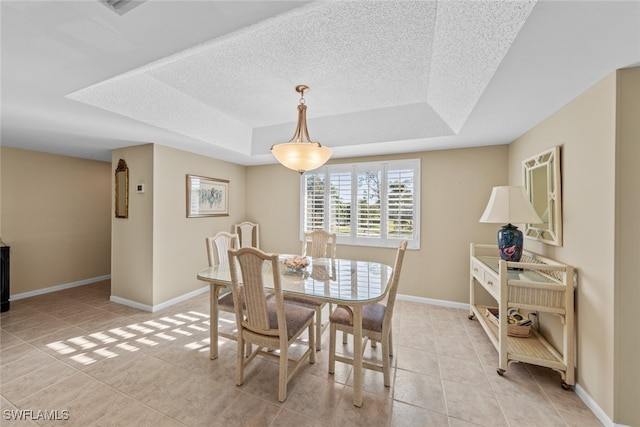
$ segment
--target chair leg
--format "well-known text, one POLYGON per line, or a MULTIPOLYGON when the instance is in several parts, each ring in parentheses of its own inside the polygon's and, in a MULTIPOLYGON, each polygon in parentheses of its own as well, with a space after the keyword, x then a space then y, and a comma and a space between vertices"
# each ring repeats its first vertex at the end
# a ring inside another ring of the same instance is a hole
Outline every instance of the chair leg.
MULTIPOLYGON (((335 370, 335 362, 336 332, 336 327, 334 323, 330 323, 329 330, 330 328, 330 338, 329 361, 329 366, 328 370, 329 374, 334 374, 335 370)), ((344 337, 344 331, 343 334, 344 337)))
POLYGON ((311 350, 309 354, 309 363, 314 365, 315 361, 315 353, 314 348, 316 340, 315 334, 314 331, 313 324, 312 322, 309 326, 308 330, 309 338, 309 349, 311 350))
POLYGON ((281 403, 285 401, 287 396, 287 388, 288 366, 288 357, 287 348, 280 348, 279 365, 279 388, 278 399, 281 403))
POLYGON ((388 353, 391 358, 393 355, 393 347, 392 330, 390 327, 389 336, 389 349, 388 353))
POLYGON ((382 342, 382 356, 383 366, 384 386, 389 388, 390 384, 390 333, 385 336, 383 333, 382 342))
POLYGON ((316 320, 315 318, 316 326, 316 330, 315 334, 316 338, 315 343, 316 351, 320 351, 321 350, 321 346, 322 324, 322 306, 320 306, 316 308, 316 320))
POLYGON ((236 376, 236 385, 239 386, 243 385, 244 367, 245 362, 244 360, 245 356, 244 351, 245 347, 240 331, 237 338, 237 353, 236 376))

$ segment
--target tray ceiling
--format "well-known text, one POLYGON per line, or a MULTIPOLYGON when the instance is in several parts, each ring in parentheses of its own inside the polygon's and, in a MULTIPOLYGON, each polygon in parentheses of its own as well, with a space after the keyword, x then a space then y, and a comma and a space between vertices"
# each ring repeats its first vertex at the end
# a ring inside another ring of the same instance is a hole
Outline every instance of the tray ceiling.
POLYGON ((311 137, 334 149, 335 157, 391 153, 509 143, 611 71, 640 62, 639 29, 631 24, 640 16, 638 3, 595 2, 471 1, 190 2, 150 0, 120 16, 96 2, 2 2, 3 144, 104 160, 110 159, 109 149, 154 142, 242 164, 274 163, 269 146, 289 140, 294 129, 299 95, 293 89, 300 83, 311 88, 305 96, 311 137), (592 24, 599 22, 604 26, 595 38, 592 24))

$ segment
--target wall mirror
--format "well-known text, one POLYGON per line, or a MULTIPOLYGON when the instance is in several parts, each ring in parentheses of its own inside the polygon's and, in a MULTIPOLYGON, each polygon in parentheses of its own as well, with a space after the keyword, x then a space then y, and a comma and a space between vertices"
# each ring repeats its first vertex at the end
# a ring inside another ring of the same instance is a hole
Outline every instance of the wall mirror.
POLYGON ((115 218, 128 218, 128 168, 124 160, 120 158, 115 173, 115 218))
POLYGON ((556 246, 562 246, 561 182, 560 167, 560 147, 556 146, 523 161, 523 176, 526 192, 535 210, 544 223, 539 224, 525 224, 525 237, 556 246))

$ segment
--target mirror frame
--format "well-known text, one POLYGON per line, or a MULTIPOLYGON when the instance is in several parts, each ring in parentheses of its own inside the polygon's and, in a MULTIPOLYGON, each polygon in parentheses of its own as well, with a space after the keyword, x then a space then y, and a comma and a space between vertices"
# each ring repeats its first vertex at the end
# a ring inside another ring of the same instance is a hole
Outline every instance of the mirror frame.
MULTIPOLYGON (((546 210, 548 214, 548 222, 541 224, 525 224, 525 229, 524 234, 527 238, 548 244, 562 247, 562 209, 561 186, 560 146, 555 146, 527 159, 522 162, 523 179, 525 188, 530 201, 535 207, 534 200, 534 189, 536 185, 534 178, 534 172, 541 171, 541 167, 546 169, 546 183, 538 183, 538 186, 542 185, 546 187, 546 197, 547 203, 546 210)), ((539 212, 537 208, 536 211, 541 218, 544 216, 544 212, 539 212)))
POLYGON ((129 192, 128 173, 129 171, 125 161, 121 158, 115 170, 115 218, 128 218, 128 204, 129 192), (124 190, 124 200, 121 201, 120 186, 122 183, 124 190), (124 183, 119 182, 124 178, 124 183), (125 206, 121 206, 122 203, 125 206))

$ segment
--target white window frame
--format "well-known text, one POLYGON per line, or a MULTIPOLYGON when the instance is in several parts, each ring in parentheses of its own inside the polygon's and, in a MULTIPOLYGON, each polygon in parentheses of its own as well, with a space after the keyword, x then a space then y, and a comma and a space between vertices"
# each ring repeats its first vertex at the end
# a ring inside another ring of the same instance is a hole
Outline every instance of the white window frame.
POLYGON ((408 240, 408 249, 420 249, 420 208, 421 202, 420 181, 420 170, 421 166, 420 159, 405 159, 403 160, 390 160, 374 162, 366 162, 326 165, 300 175, 300 238, 302 239, 305 231, 306 195, 307 176, 312 175, 324 175, 324 194, 323 229, 330 232, 331 228, 330 183, 330 175, 337 173, 349 173, 351 177, 351 236, 337 235, 337 243, 343 245, 379 247, 397 247, 401 240, 408 240), (387 195, 388 179, 387 181, 388 171, 409 169, 413 171, 413 232, 411 237, 388 238, 386 232, 388 199, 387 195), (376 170, 380 170, 382 174, 381 181, 385 183, 381 189, 381 199, 385 201, 381 206, 381 231, 379 237, 363 237, 357 235, 357 196, 358 172, 376 170))

